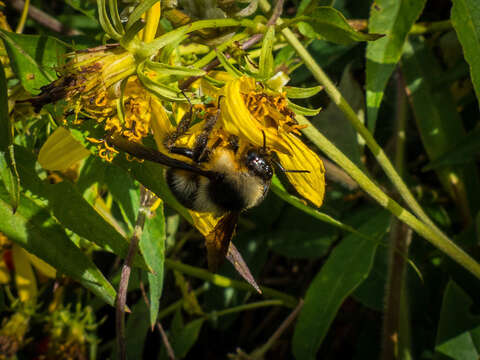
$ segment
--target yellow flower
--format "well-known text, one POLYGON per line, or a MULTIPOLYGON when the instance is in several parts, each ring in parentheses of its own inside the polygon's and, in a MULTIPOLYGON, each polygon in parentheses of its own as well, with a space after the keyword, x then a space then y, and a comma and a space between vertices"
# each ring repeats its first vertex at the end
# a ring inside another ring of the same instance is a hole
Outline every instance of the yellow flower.
POLYGON ((286 175, 299 194, 317 206, 321 206, 323 202, 325 184, 323 163, 320 158, 301 141, 295 134, 301 135, 300 131, 301 127, 295 119, 295 115, 287 106, 287 100, 284 94, 272 93, 266 91, 261 87, 257 85, 254 79, 245 76, 227 83, 224 90, 225 97, 222 102, 221 109, 221 123, 227 132, 236 135, 259 148, 266 146, 267 152, 275 152, 283 168, 287 170, 286 175), (305 170, 309 172, 287 172, 290 170, 305 170))

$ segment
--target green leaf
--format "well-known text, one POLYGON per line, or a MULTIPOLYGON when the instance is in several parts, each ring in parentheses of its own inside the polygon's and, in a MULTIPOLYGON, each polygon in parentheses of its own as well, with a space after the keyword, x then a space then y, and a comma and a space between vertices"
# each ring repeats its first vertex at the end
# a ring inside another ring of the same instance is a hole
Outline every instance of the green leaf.
MULTIPOLYGON (((305 302, 298 319, 295 329, 292 346, 295 358, 304 360, 315 359, 315 355, 321 344, 327 332, 329 327, 342 303, 365 279, 369 273, 373 262, 378 242, 364 239, 352 234, 344 238, 341 242, 332 252, 327 261, 311 283, 305 298, 305 302)), ((390 216, 383 210, 360 227, 359 231, 370 234, 374 237, 380 237, 384 235, 389 224, 390 216)))
POLYGON ((437 354, 447 355, 449 359, 460 360, 478 359, 480 354, 478 350, 480 345, 480 317, 473 315, 470 311, 473 301, 455 282, 451 281, 447 284, 441 309, 440 318, 437 333, 435 350, 437 354))
POLYGON ((275 39, 275 26, 269 26, 265 34, 263 39, 259 62, 259 71, 258 76, 262 79, 269 79, 272 75, 274 69, 273 46, 275 39))
POLYGON ((454 28, 462 45, 465 58, 469 65, 472 80, 478 101, 480 102, 480 7, 477 0, 453 0, 453 6, 451 10, 451 20, 454 28))
POLYGON ((18 206, 20 197, 20 180, 16 165, 13 145, 10 145, 7 153, 0 150, 0 176, 6 189, 10 196, 10 204, 12 207, 13 212, 15 212, 18 206))
POLYGON ((53 219, 45 208, 39 206, 25 196, 22 196, 16 213, 12 215, 12 210, 8 203, 9 195, 0 185, 0 231, 5 234, 8 238, 43 260, 61 272, 71 277, 93 292, 108 304, 113 305, 116 294, 114 289, 95 265, 79 248, 75 246, 58 223, 53 219))
POLYGON ((165 220, 162 203, 157 209, 153 218, 146 219, 146 221, 139 245, 140 251, 141 251, 146 262, 153 271, 153 273, 148 273, 150 309, 149 308, 150 324, 153 328, 156 322, 159 309, 159 303, 162 292, 164 273, 165 245, 166 233, 165 224, 165 220))
POLYGON ((459 143, 456 146, 437 158, 437 159, 431 162, 422 169, 425 171, 436 169, 445 166, 455 165, 469 163, 473 161, 475 156, 480 152, 480 144, 479 140, 480 136, 480 128, 477 128, 470 133, 459 143))
POLYGON ((366 34, 357 31, 350 26, 340 11, 328 6, 322 6, 315 9, 312 14, 308 14, 308 16, 301 16, 299 19, 303 20, 298 25, 298 29, 302 35, 310 38, 324 40, 340 44, 347 45, 353 42, 362 41, 372 41, 384 36, 379 34, 366 34))
POLYGON ((323 90, 323 86, 308 87, 304 88, 288 86, 286 86, 282 89, 287 92, 286 93, 288 98, 293 99, 300 99, 312 97, 322 90, 323 90))
MULTIPOLYGON (((407 85, 415 119, 423 144, 430 160, 434 161, 445 154, 457 144, 463 142, 466 138, 466 134, 462 124, 462 120, 457 110, 448 87, 438 86, 436 80, 442 76, 443 72, 439 63, 423 41, 411 39, 405 43, 404 55, 402 59, 402 69, 407 85)), ((476 170, 472 164, 441 167, 436 170, 441 183, 463 212, 465 216, 472 216, 467 213, 475 214, 480 208, 480 194, 478 190, 480 183, 476 170)))
POLYGON ((139 3, 139 4, 130 15, 126 26, 127 31, 131 26, 139 20, 143 14, 151 8, 155 3, 159 1, 160 0, 146 0, 139 3))
POLYGON ((41 87, 50 83, 56 78, 56 72, 55 68, 59 66, 58 62, 66 51, 64 45, 54 38, 46 36, 16 34, 11 32, 0 30, 0 36, 3 40, 11 62, 12 68, 26 90, 33 94, 38 94, 41 87))
POLYGON ((145 88, 149 91, 154 94, 161 99, 166 101, 185 102, 188 100, 177 87, 171 86, 166 85, 161 83, 159 78, 158 81, 152 79, 144 73, 145 63, 144 61, 138 65, 137 70, 137 74, 140 81, 145 88))
POLYGON ((289 108, 297 114, 299 115, 310 116, 314 116, 320 113, 321 109, 322 108, 312 109, 300 106, 294 103, 287 99, 288 105, 289 108))
POLYGON ((172 347, 176 357, 180 359, 185 357, 190 349, 195 343, 197 339, 205 319, 201 318, 193 321, 183 326, 181 318, 180 312, 177 312, 174 319, 178 319, 173 321, 171 332, 171 337, 170 339, 172 347))
MULTIPOLYGON (((349 159, 362 169, 366 169, 361 159, 363 150, 359 142, 359 138, 350 121, 345 116, 341 110, 334 104, 330 103, 326 109, 318 114, 312 121, 316 128, 319 130, 337 146, 349 159)), ((351 73, 351 67, 350 65, 345 68, 340 82, 339 89, 345 98, 362 121, 363 120, 365 103, 362 89, 351 73)))
POLYGON ((149 310, 143 298, 141 297, 138 302, 134 305, 126 323, 125 334, 126 332, 126 342, 125 346, 128 359, 142 359, 142 356, 146 339, 149 331, 149 325, 148 316, 149 310))
POLYGON ((0 62, 0 151, 5 152, 12 143, 13 135, 13 125, 10 119, 9 113, 8 102, 8 92, 7 83, 3 66, 0 62))
POLYGON ((360 234, 354 229, 343 223, 335 219, 329 215, 321 212, 305 204, 304 200, 302 200, 295 196, 289 194, 276 176, 274 176, 272 180, 271 189, 276 195, 285 201, 289 203, 298 209, 309 215, 326 223, 334 226, 346 231, 358 234, 361 236, 369 238, 367 236, 360 234))
MULTIPOLYGON (((59 221, 63 225, 82 237, 93 242, 105 250, 112 252, 124 258, 128 250, 128 241, 119 233, 101 216, 97 212, 81 195, 72 184, 66 181, 55 184, 51 184, 47 181, 42 181, 39 177, 36 171, 37 164, 33 156, 25 149, 20 147, 16 147, 17 158, 22 187, 29 190, 51 210, 53 214, 59 221)), ((134 263, 136 266, 147 267, 141 257, 137 256, 134 263)))
POLYGON ((158 75, 157 79, 165 83, 169 83, 184 79, 186 77, 198 77, 203 76, 207 73, 202 69, 198 69, 182 66, 174 66, 148 60, 147 59, 145 66, 148 70, 155 71, 158 75))
POLYGON ((0 176, 10 196, 11 201, 10 203, 14 213, 18 205, 20 194, 20 182, 16 166, 13 145, 13 125, 10 118, 8 108, 8 92, 5 74, 2 64, 0 62, 0 176))
POLYGON ((366 81, 367 92, 366 93, 368 127, 372 134, 374 131, 379 109, 387 83, 401 56, 403 47, 409 31, 420 15, 425 5, 426 0, 408 0, 404 1, 392 0, 378 0, 371 8, 369 23, 369 31, 372 32, 385 34, 386 36, 376 41, 367 44, 366 81))
POLYGON ((240 78, 243 75, 241 71, 237 69, 230 63, 225 55, 221 51, 217 50, 216 53, 217 53, 217 57, 220 63, 227 72, 231 75, 236 78, 240 78))
POLYGON ((99 21, 102 28, 110 37, 116 40, 122 39, 121 38, 121 34, 118 33, 115 29, 110 20, 108 16, 106 5, 106 0, 97 0, 98 11, 99 17, 99 21))
POLYGON ((320 222, 314 218, 307 216, 299 210, 293 207, 287 207, 277 221, 277 225, 267 235, 269 245, 274 252, 278 253, 290 258, 318 258, 325 255, 334 241, 337 237, 337 230, 331 226, 320 222))

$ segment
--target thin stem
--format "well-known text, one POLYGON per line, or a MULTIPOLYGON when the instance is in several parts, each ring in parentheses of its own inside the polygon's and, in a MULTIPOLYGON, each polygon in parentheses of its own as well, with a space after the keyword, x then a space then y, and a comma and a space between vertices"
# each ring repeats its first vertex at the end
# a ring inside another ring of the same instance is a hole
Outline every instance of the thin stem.
POLYGON ((149 205, 151 198, 150 193, 142 185, 141 192, 140 206, 133 234, 130 240, 130 245, 122 268, 119 286, 116 301, 116 334, 118 349, 119 359, 126 360, 126 346, 125 323, 125 315, 126 299, 128 290, 128 286, 131 270, 131 266, 136 253, 138 249, 138 245, 145 223, 146 217, 149 211, 149 205))
POLYGON ((175 360, 175 354, 173 349, 169 341, 166 333, 163 328, 163 327, 159 321, 158 320, 156 324, 157 326, 158 331, 159 330, 162 340, 166 348, 167 354, 170 360, 175 360))
MULTIPOLYGON (((66 28, 63 24, 56 19, 32 5, 28 6, 28 15, 39 24, 53 31, 65 34, 66 35, 79 35, 83 33, 81 31, 66 28)), ((22 11, 25 5, 25 1, 21 0, 12 0, 10 3, 13 8, 18 11, 22 11)))
POLYGON ((217 312, 215 311, 211 313, 206 315, 206 318, 213 318, 223 316, 234 313, 238 312, 251 310, 263 307, 274 306, 283 306, 284 302, 281 300, 277 300, 268 300, 250 303, 237 306, 233 307, 217 312))
POLYGON ((23 33, 24 27, 27 19, 30 2, 30 0, 26 0, 24 4, 20 19, 15 32, 18 33, 23 33))
MULTIPOLYGON (((170 269, 176 270, 182 273, 205 280, 217 286, 224 287, 232 287, 240 290, 251 291, 254 289, 249 284, 228 278, 221 275, 215 274, 203 269, 184 264, 180 262, 169 259, 165 259, 165 266, 170 269)), ((282 300, 284 305, 288 307, 295 307, 299 301, 294 297, 273 289, 266 287, 260 287, 264 295, 270 297, 282 300)))
MULTIPOLYGON (((385 307, 383 323, 381 350, 380 360, 386 360, 398 358, 402 360, 401 354, 410 352, 410 330, 408 306, 405 282, 406 264, 405 258, 408 256, 408 249, 411 241, 412 233, 411 229, 405 224, 394 218, 392 222, 390 234, 388 262, 388 274, 385 292, 385 307)), ((396 76, 397 93, 396 91, 396 115, 395 119, 396 125, 395 137, 396 141, 395 160, 396 167, 401 173, 404 167, 405 137, 407 119, 406 112, 407 108, 406 97, 401 73, 397 71, 396 76)))
POLYGON ((275 343, 278 339, 297 317, 305 302, 301 299, 300 300, 295 308, 289 315, 282 323, 279 327, 269 339, 266 343, 252 353, 251 357, 255 359, 262 359, 266 353, 275 343))

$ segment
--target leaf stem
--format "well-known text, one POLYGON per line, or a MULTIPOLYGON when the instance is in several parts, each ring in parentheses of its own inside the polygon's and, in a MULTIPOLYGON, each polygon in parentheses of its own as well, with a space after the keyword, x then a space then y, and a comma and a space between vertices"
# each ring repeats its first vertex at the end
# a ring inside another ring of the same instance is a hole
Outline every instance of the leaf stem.
POLYGON ((15 32, 20 34, 23 33, 24 27, 27 19, 30 2, 30 0, 26 0, 24 4, 20 19, 15 32))

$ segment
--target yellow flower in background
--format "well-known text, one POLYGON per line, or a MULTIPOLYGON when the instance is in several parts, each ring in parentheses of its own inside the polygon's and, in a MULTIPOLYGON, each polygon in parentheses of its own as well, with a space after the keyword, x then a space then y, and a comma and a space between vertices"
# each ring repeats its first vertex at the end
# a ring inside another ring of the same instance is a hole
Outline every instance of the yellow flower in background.
POLYGON ((38 291, 37 280, 33 268, 34 268, 41 274, 49 278, 55 278, 56 274, 56 270, 45 262, 34 255, 28 252, 18 245, 10 241, 4 234, 0 233, 0 247, 1 251, 0 266, 0 283, 7 284, 10 282, 10 272, 14 272, 14 279, 17 291, 18 299, 22 302, 35 302, 38 291))

